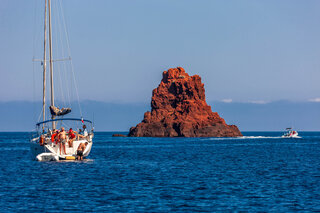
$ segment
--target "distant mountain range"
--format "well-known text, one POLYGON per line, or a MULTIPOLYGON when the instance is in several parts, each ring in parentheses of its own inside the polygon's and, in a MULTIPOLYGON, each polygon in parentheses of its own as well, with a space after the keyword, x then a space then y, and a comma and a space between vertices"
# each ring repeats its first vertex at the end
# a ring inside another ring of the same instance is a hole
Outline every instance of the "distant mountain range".
MULTIPOLYGON (((293 127, 298 130, 307 131, 320 131, 320 102, 301 102, 279 101, 267 103, 240 103, 234 102, 228 103, 216 101, 214 102, 208 102, 214 112, 218 112, 221 117, 225 119, 228 124, 234 124, 238 126, 241 131, 281 131, 288 127, 293 127)), ((81 101, 81 106, 84 117, 94 121, 96 131, 128 131, 131 126, 134 126, 142 120, 144 112, 151 109, 150 104, 144 103, 119 103, 119 104, 94 101, 81 101)), ((33 130, 40 114, 41 110, 41 102, 14 101, 12 102, 0 102, 0 131, 29 131, 33 130)), ((78 110, 74 110, 68 117, 76 117, 72 114, 77 114, 78 110)), ((77 106, 77 103, 71 103, 71 105, 77 106)))

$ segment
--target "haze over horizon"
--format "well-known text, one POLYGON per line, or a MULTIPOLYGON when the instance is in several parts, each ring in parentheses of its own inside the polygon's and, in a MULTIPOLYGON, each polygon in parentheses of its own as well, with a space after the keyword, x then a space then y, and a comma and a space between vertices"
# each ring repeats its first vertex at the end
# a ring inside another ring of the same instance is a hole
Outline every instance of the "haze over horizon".
MULTIPOLYGON (((159 1, 104 1, 70 0, 62 2, 69 35, 72 56, 81 100, 93 100, 117 103, 149 102, 152 89, 158 86, 163 71, 172 67, 183 66, 190 75, 199 74, 205 86, 207 101, 213 101, 262 103, 279 100, 320 102, 320 88, 318 82, 320 78, 320 29, 318 25, 320 2, 316 1, 193 1, 184 0, 172 1, 167 0, 159 1)), ((39 19, 43 14, 43 1, 3 0, 0 6, 0 43, 4 51, 0 51, 0 69, 3 79, 0 85, 0 101, 25 100, 41 100, 41 91, 36 76, 41 77, 41 73, 33 72, 32 56, 40 56, 42 52, 34 53, 34 43, 41 42, 43 28, 39 19)))
MULTIPOLYGON (((287 127, 293 127, 299 131, 320 131, 320 102, 294 102, 282 101, 266 103, 262 104, 258 103, 238 103, 232 102, 228 103, 219 101, 217 102, 208 102, 214 112, 218 112, 220 116, 224 118, 227 124, 234 124, 238 126, 241 131, 282 131, 287 127)), ((151 110, 150 103, 108 103, 96 101, 82 101, 81 106, 84 118, 94 121, 96 131, 128 131, 130 127, 134 126, 143 119, 144 112, 151 110)), ((0 131, 30 131, 34 129, 35 123, 41 121, 41 102, 18 101, 12 102, 0 102, 0 131)), ((77 108, 78 102, 73 102, 71 106, 74 109, 68 117, 72 117, 79 118, 79 112, 77 108)))

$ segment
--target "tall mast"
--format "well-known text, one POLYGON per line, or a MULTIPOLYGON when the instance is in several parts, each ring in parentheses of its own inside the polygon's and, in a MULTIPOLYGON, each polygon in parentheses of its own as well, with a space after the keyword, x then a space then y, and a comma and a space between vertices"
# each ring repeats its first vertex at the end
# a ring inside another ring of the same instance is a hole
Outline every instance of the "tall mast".
MULTIPOLYGON (((49 54, 50 70, 50 74, 51 92, 51 106, 54 106, 54 96, 53 79, 53 68, 52 51, 52 33, 51 16, 51 0, 48 0, 49 19, 49 54)), ((52 128, 55 129, 55 122, 52 122, 52 128)), ((54 119, 55 117, 53 114, 51 118, 54 119)))
MULTIPOLYGON (((45 0, 45 10, 44 27, 44 51, 43 68, 43 109, 42 107, 43 115, 43 121, 45 121, 45 105, 46 87, 46 48, 47 30, 47 0, 45 0)), ((44 123, 42 128, 44 129, 44 123)))

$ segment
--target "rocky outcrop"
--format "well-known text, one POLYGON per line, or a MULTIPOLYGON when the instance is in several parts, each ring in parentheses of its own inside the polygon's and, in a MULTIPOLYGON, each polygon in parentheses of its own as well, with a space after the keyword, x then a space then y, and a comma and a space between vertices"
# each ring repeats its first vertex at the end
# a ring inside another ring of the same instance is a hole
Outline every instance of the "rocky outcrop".
POLYGON ((127 137, 127 135, 119 134, 113 134, 112 137, 127 137))
POLYGON ((223 118, 220 117, 217 112, 212 112, 211 107, 206 103, 204 86, 199 75, 189 76, 181 66, 177 68, 173 68, 163 72, 163 77, 158 88, 154 89, 153 91, 151 103, 151 112, 147 111, 144 115, 143 121, 136 126, 130 129, 129 136, 138 137, 232 137, 243 136, 236 125, 227 125, 223 118))

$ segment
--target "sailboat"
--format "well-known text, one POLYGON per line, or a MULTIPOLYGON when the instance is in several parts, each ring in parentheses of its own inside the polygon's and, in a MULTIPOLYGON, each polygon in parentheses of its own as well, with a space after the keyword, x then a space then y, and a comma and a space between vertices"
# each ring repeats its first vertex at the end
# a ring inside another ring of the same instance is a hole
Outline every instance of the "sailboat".
POLYGON ((31 156, 32 154, 33 159, 40 161, 52 161, 65 160, 75 160, 79 154, 84 158, 85 158, 89 155, 92 147, 94 134, 93 129, 93 122, 80 116, 75 118, 65 118, 64 116, 70 113, 72 109, 67 107, 61 108, 55 106, 54 85, 53 77, 54 79, 53 58, 52 35, 51 12, 51 0, 45 0, 44 9, 44 46, 43 59, 41 63, 43 67, 42 102, 42 121, 38 121, 36 124, 36 129, 35 134, 31 137, 30 142, 31 156), (46 93, 47 61, 49 62, 50 72, 50 106, 48 107, 46 103, 46 93), (50 117, 48 120, 46 116, 46 111, 50 111, 50 117), (82 132, 73 131, 82 126, 82 132), (49 60, 47 60, 47 50, 49 54, 49 60), (47 48, 47 42, 48 43, 49 49, 48 51, 47 48), (49 41, 47 41, 47 36, 49 37, 49 41), (79 153, 78 148, 81 148, 79 153), (48 26, 48 32, 47 29, 47 24, 48 26))

